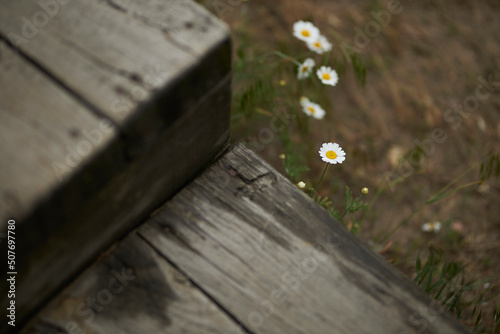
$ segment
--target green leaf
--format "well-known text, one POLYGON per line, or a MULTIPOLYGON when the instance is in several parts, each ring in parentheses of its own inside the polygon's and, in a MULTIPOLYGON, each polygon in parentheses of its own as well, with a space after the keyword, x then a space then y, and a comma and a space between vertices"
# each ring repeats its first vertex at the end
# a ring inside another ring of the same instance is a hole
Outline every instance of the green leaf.
POLYGON ((420 252, 419 252, 416 259, 416 270, 418 273, 421 269, 421 265, 420 252))

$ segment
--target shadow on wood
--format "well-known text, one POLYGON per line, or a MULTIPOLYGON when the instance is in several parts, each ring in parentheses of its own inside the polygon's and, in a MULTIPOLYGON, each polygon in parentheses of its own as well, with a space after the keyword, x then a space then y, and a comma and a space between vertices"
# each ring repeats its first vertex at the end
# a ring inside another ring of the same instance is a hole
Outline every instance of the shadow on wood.
MULTIPOLYGON (((151 0, 146 4, 141 0, 105 1, 52 1, 52 7, 28 0, 5 0, 0 11, 0 151, 0 200, 0 232, 6 233, 8 219, 16 220, 16 315, 18 324, 79 272, 101 251, 134 227, 152 211, 199 173, 229 144, 230 44, 228 28, 203 8, 190 0, 151 0), (48 18, 42 27, 34 20, 44 15, 48 18)), ((0 285, 1 291, 8 291, 4 271, 0 285)), ((3 293, 0 305, 7 307, 9 299, 3 293)), ((3 321, 1 332, 12 329, 3 321)), ((6 243, 1 243, 2 254, 7 254, 6 243)))

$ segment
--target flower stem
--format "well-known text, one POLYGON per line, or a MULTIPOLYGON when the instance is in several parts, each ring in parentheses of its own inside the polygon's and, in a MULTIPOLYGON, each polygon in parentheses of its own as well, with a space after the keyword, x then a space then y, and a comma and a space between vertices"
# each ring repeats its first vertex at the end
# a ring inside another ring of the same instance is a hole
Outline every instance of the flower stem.
POLYGON ((314 197, 315 192, 317 188, 320 184, 323 178, 328 167, 329 163, 326 163, 326 165, 321 176, 321 177, 315 186, 312 188, 311 197, 314 197))
POLYGON ((274 50, 273 53, 282 58, 286 60, 290 60, 291 61, 298 66, 299 66, 302 64, 296 60, 296 59, 281 52, 276 50, 274 50))
POLYGON ((327 66, 330 59, 331 54, 331 50, 327 52, 323 58, 323 66, 327 66))

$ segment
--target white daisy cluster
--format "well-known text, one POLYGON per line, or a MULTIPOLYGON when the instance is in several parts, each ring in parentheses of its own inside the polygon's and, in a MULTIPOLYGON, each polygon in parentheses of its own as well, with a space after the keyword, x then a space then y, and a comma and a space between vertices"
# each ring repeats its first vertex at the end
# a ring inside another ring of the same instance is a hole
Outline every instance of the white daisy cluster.
MULTIPOLYGON (((293 35, 297 38, 305 42, 308 48, 315 53, 320 54, 331 51, 332 45, 325 36, 321 35, 319 29, 310 22, 298 21, 293 26, 293 35)), ((346 159, 346 155, 342 148, 336 143, 329 142, 322 145, 319 151, 320 157, 328 164, 340 164, 346 159)), ((323 119, 326 113, 324 109, 318 104, 311 101, 306 97, 300 97, 300 103, 305 114, 316 119, 323 119)), ((335 86, 338 82, 339 78, 337 72, 329 66, 321 66, 316 72, 317 76, 322 83, 326 85, 335 86)), ((316 64, 313 58, 306 58, 303 63, 299 65, 297 77, 300 81, 310 77, 316 64)), ((301 181, 297 184, 301 189, 306 185, 301 181)), ((369 189, 363 188, 363 194, 367 194, 369 189)))
MULTIPOLYGON (((331 50, 333 45, 327 40, 325 36, 321 35, 319 29, 310 22, 298 21, 293 26, 293 35, 299 39, 305 42, 309 49, 319 54, 322 54, 331 50)), ((321 66, 316 72, 317 76, 322 83, 326 85, 335 86, 339 79, 337 72, 329 66, 321 66)), ((308 100, 307 98, 301 99, 301 103, 304 113, 317 119, 323 119, 325 112, 321 107, 321 106, 308 100)), ((309 78, 313 72, 313 69, 316 64, 315 60, 311 58, 306 58, 303 63, 299 64, 297 76, 298 80, 303 80, 309 78)))
MULTIPOLYGON (((299 39, 305 42, 309 49, 319 54, 322 54, 331 50, 333 45, 326 39, 326 37, 320 34, 319 29, 309 22, 299 21, 293 25, 293 35, 299 39)), ((338 73, 330 67, 322 66, 316 73, 323 84, 328 85, 335 86, 338 81, 338 73)), ((312 70, 315 65, 315 61, 311 58, 307 58, 299 67, 297 76, 299 80, 302 80, 308 78, 312 72, 312 70)))
POLYGON ((294 24, 293 28, 293 32, 294 36, 301 40, 305 42, 310 50, 320 54, 330 51, 332 48, 332 44, 322 35, 320 33, 319 29, 309 22, 299 21, 294 24))

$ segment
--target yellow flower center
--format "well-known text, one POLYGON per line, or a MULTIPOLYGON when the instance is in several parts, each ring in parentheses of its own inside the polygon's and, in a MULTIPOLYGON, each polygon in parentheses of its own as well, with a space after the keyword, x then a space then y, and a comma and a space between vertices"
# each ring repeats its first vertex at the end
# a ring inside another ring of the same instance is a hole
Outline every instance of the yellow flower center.
POLYGON ((309 37, 310 36, 310 32, 308 30, 304 30, 300 33, 305 37, 309 37))
POLYGON ((330 74, 328 73, 324 73, 322 76, 322 78, 326 80, 330 80, 331 78, 330 74))
POLYGON ((321 43, 319 42, 315 42, 314 45, 315 47, 320 48, 321 47, 321 43))
POLYGON ((315 113, 315 109, 312 107, 307 107, 307 108, 313 115, 315 113))
POLYGON ((335 159, 337 158, 337 154, 333 151, 329 151, 326 153, 326 157, 330 159, 335 159))
POLYGON ((305 65, 302 69, 302 72, 307 72, 308 71, 308 67, 306 66, 305 65))

